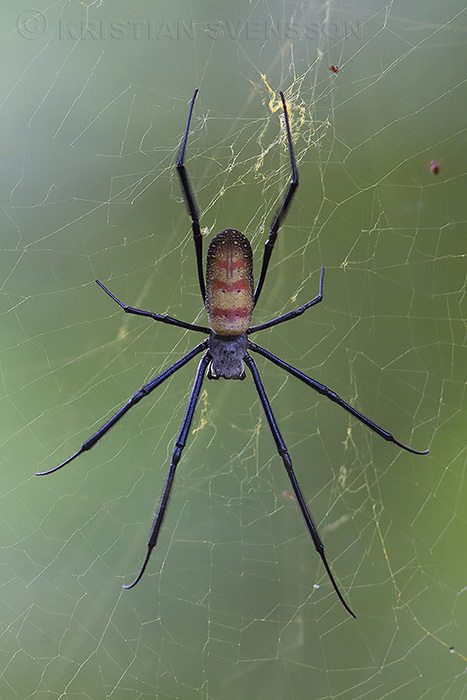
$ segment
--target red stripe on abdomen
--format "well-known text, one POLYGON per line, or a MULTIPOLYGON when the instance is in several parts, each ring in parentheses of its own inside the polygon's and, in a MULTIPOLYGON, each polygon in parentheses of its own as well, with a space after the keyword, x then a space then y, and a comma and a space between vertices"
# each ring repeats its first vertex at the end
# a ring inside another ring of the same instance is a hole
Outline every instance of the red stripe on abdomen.
POLYGON ((211 290, 214 292, 221 290, 231 293, 242 291, 249 291, 249 285, 248 281, 244 279, 240 279, 232 282, 228 282, 223 280, 218 279, 214 279, 211 286, 211 290))

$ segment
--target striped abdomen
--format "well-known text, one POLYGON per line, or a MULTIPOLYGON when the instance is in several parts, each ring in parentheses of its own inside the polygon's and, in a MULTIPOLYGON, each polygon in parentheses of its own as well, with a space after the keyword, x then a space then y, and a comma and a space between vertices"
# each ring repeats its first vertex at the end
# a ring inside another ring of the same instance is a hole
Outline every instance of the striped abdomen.
POLYGON ((254 302, 252 251, 248 239, 239 231, 232 229, 227 229, 217 234, 212 240, 209 246, 207 256, 206 281, 206 306, 210 327, 214 333, 220 335, 233 336, 240 335, 246 332, 250 325, 254 302))

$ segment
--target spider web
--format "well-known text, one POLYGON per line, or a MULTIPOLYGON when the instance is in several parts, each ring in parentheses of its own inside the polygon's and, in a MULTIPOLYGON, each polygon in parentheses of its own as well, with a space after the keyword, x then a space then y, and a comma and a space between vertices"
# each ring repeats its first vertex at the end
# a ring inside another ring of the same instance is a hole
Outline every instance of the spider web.
POLYGON ((0 698, 227 699, 231 698, 458 699, 466 696, 467 612, 464 351, 466 129, 465 8, 459 2, 299 2, 181 3, 39 2, 0 7, 3 19, 1 234, 1 393, 2 532, 0 698), (92 282, 97 277, 128 304, 203 324, 190 226, 173 166, 194 87, 200 88, 186 162, 199 201, 205 238, 225 227, 237 227, 252 240, 257 271, 271 216, 290 177, 278 90, 286 94, 301 180, 294 204, 280 235, 254 321, 258 324, 308 301, 317 293, 320 265, 326 265, 324 302, 301 318, 257 335, 254 340, 338 392, 343 398, 416 449, 430 448, 429 457, 415 457, 382 441, 335 406, 258 357, 259 369, 336 579, 358 618, 352 621, 339 603, 305 529, 251 382, 205 382, 159 541, 142 582, 132 591, 121 591, 142 565, 147 535, 196 369, 193 362, 132 411, 100 445, 53 476, 33 479, 33 472, 51 468, 73 453, 136 389, 180 357, 200 339, 195 334, 124 315, 92 282))

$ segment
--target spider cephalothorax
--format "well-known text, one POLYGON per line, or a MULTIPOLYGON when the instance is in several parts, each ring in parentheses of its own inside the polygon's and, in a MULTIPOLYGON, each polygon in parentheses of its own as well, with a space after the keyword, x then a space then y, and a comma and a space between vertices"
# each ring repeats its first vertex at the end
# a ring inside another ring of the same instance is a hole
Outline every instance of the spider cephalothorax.
POLYGON ((273 219, 264 252, 258 283, 254 290, 252 254, 250 243, 244 235, 235 229, 226 229, 217 234, 212 240, 207 253, 206 284, 204 277, 201 234, 198 210, 184 164, 184 157, 197 90, 191 101, 186 127, 177 163, 177 169, 188 210, 191 217, 200 292, 208 314, 209 327, 196 325, 167 316, 126 306, 96 279, 98 284, 125 312, 208 335, 205 339, 167 369, 138 390, 93 436, 83 443, 79 450, 59 465, 38 475, 49 474, 58 470, 95 445, 106 432, 132 407, 192 359, 203 352, 198 368, 185 415, 172 454, 168 474, 150 533, 144 562, 135 580, 124 588, 133 588, 142 577, 156 543, 163 520, 177 467, 184 449, 205 375, 210 379, 245 379, 245 364, 251 374, 278 452, 282 460, 309 533, 320 556, 337 596, 350 615, 356 617, 345 601, 335 581, 324 553, 324 547, 310 514, 295 475, 289 454, 275 419, 258 370, 249 350, 259 354, 343 408, 384 439, 411 453, 424 455, 428 450, 419 452, 397 441, 392 434, 380 427, 347 403, 331 390, 250 340, 249 335, 295 318, 323 300, 324 267, 321 271, 318 294, 304 305, 260 325, 250 326, 252 313, 262 290, 280 225, 287 212, 298 184, 298 176, 284 94, 280 93, 283 107, 292 174, 286 193, 273 219))

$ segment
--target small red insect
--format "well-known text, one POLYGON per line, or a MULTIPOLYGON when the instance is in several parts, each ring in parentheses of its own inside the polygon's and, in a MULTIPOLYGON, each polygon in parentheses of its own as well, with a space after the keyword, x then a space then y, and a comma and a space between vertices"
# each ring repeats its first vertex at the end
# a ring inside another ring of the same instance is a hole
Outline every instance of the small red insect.
POLYGON ((329 68, 330 71, 336 74, 339 72, 339 67, 336 65, 330 65, 329 68))
POLYGON ((440 164, 437 162, 433 160, 430 163, 430 170, 433 174, 437 175, 439 173, 440 169, 440 164))

